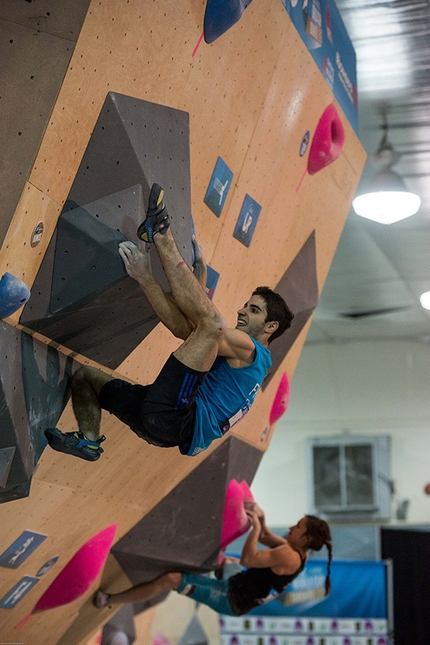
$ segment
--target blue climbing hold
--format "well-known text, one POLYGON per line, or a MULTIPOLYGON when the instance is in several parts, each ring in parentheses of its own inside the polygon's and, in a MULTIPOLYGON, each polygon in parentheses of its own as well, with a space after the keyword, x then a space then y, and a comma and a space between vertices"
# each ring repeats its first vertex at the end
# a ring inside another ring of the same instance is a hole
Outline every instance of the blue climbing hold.
POLYGON ((27 285, 18 278, 7 271, 0 280, 0 318, 5 318, 11 315, 25 304, 30 297, 31 293, 27 285))
POLYGON ((212 43, 236 23, 240 20, 245 9, 251 4, 252 0, 207 0, 204 19, 204 38, 206 43, 212 43))

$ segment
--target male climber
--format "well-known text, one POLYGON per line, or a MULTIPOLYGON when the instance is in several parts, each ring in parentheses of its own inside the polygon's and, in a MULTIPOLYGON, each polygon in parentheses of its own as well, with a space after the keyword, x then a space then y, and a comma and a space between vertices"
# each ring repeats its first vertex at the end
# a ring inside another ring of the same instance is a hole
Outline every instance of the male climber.
POLYGON ((162 263, 171 288, 171 297, 166 294, 151 272, 149 253, 141 250, 132 242, 120 242, 119 251, 128 274, 138 282, 158 317, 173 334, 185 341, 170 356, 153 384, 144 386, 112 377, 94 367, 84 366, 75 371, 71 383, 73 408, 78 424, 78 432, 62 433, 55 428, 44 431, 52 449, 92 461, 97 460, 103 451, 100 444, 106 437, 100 435, 101 409, 108 410, 149 443, 161 447, 178 446, 182 454, 194 456, 207 449, 214 439, 222 437, 250 408, 271 363, 269 343, 284 332, 291 324, 293 316, 282 297, 267 287, 258 287, 239 311, 236 329, 227 329, 226 322, 206 294, 199 280, 205 273, 205 264, 200 248, 196 243, 196 270, 192 272, 181 256, 169 228, 170 220, 164 201, 164 191, 157 183, 151 187, 146 220, 138 228, 138 237, 149 245, 154 244, 162 263))

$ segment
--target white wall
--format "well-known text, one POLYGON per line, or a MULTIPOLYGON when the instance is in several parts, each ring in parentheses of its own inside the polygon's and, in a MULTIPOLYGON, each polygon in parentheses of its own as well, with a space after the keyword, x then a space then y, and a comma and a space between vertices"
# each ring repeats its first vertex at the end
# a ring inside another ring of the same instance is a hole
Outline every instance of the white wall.
MULTIPOLYGON (((405 341, 367 341, 305 345, 291 385, 291 397, 289 409, 278 423, 269 449, 263 458, 252 487, 255 498, 265 510, 269 526, 284 526, 294 523, 308 510, 306 467, 306 439, 313 436, 339 434, 346 431, 356 434, 387 434, 391 436, 391 450, 392 475, 398 492, 393 502, 393 513, 398 500, 408 498, 410 504, 406 523, 430 523, 430 496, 424 495, 423 488, 430 479, 430 344, 405 341)), ((398 523, 394 516, 391 523, 398 523)))

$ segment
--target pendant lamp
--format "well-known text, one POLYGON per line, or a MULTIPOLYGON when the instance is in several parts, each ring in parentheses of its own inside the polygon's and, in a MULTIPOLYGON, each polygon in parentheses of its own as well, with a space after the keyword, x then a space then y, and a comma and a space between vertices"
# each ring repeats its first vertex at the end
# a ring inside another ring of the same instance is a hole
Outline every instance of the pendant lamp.
POLYGON ((414 215, 419 209, 421 202, 419 196, 409 190, 403 179, 392 167, 400 159, 401 154, 395 151, 388 141, 387 132, 387 126, 385 123, 383 137, 374 158, 374 163, 378 169, 377 173, 367 182, 366 191, 358 195, 353 201, 353 209, 359 215, 382 224, 391 224, 414 215))

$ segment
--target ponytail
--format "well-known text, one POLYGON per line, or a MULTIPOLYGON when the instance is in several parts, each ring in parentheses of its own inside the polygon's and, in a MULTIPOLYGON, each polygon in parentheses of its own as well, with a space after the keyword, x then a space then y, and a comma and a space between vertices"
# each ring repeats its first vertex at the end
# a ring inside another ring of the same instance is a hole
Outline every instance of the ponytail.
POLYGON ((306 535, 310 536, 309 544, 309 548, 314 551, 320 551, 323 545, 327 547, 328 555, 327 574, 325 581, 325 595, 327 596, 331 589, 330 574, 332 558, 332 548, 330 527, 326 521, 312 515, 306 515, 307 525, 306 535))
POLYGON ((330 541, 326 541, 325 544, 327 548, 328 554, 327 573, 325 581, 325 593, 326 597, 330 592, 331 588, 330 574, 332 557, 332 545, 330 541))

